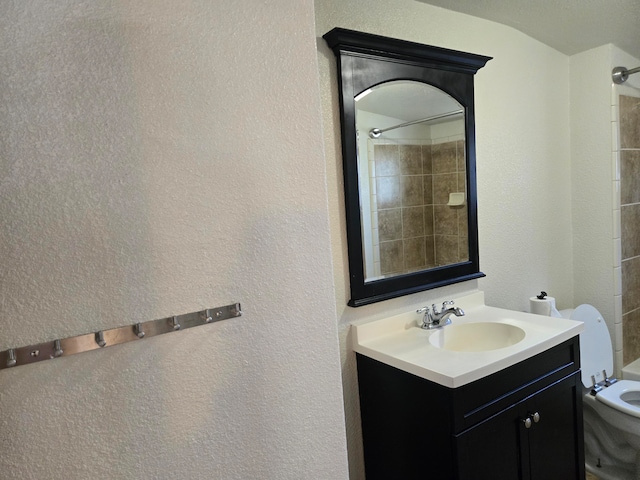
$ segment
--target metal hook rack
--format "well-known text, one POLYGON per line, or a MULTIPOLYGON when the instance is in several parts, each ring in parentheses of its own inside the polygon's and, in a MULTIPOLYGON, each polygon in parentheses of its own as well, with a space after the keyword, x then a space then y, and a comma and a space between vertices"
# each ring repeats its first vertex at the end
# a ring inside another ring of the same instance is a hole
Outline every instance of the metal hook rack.
POLYGON ((242 315, 240 303, 235 303, 226 306, 208 309, 176 316, 119 327, 52 341, 29 346, 10 349, 0 352, 0 370, 13 367, 57 358, 133 341, 137 341, 159 335, 237 317, 242 315))

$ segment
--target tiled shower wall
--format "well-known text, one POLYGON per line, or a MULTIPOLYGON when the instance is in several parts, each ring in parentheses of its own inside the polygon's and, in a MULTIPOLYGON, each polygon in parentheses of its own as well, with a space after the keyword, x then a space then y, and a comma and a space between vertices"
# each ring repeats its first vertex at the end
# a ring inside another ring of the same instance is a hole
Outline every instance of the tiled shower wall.
POLYGON ((467 205, 448 206, 450 193, 463 192, 466 198, 465 146, 464 141, 452 141, 430 145, 402 145, 392 144, 374 145, 375 172, 371 179, 375 183, 379 252, 380 275, 387 275, 454 263, 468 259, 467 216, 467 205))
POLYGON ((624 366, 640 357, 640 98, 620 94, 619 99, 620 182, 621 258, 622 286, 623 362, 624 366))

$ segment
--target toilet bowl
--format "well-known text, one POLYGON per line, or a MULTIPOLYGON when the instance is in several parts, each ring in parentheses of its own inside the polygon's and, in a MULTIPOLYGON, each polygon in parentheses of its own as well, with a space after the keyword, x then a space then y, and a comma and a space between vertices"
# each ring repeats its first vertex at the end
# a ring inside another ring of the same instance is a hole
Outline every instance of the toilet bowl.
POLYGON ((601 314, 593 306, 585 304, 574 309, 560 312, 569 318, 584 322, 586 328, 580 335, 580 353, 583 389, 583 405, 586 469, 603 480, 622 480, 631 479, 640 480, 640 381, 628 380, 616 380, 607 377, 613 374, 613 353, 610 336, 605 322, 601 314))

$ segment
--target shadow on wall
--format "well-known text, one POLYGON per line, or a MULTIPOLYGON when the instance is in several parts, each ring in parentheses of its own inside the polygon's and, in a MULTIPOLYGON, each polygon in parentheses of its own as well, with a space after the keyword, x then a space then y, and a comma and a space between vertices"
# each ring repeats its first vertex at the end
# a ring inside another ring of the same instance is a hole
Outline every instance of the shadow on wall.
POLYGON ((149 88, 135 79, 135 59, 131 55, 131 41, 119 20, 68 19, 63 8, 51 7, 43 13, 61 16, 45 20, 36 16, 28 21, 34 25, 14 25, 13 43, 4 47, 13 54, 1 66, 0 144, 2 148, 0 167, 0 255, 4 262, 0 274, 5 310, 1 350, 126 324, 123 315, 133 316, 138 321, 160 317, 168 312, 152 312, 155 305, 140 305, 145 299, 157 299, 149 260, 155 238, 151 230, 150 185, 145 173, 156 160, 144 147, 145 141, 140 120, 140 89, 149 88), (9 316, 20 316, 21 322, 9 321, 9 316), (24 314, 36 311, 38 315, 24 314))

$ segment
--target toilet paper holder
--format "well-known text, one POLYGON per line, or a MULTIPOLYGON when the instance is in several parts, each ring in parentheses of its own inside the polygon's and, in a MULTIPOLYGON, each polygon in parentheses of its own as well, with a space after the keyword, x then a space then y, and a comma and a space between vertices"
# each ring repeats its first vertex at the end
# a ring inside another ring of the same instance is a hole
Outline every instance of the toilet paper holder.
POLYGON ((540 294, 530 298, 530 312, 536 314, 561 318, 562 316, 556 307, 555 298, 548 296, 547 292, 541 290, 540 294))

